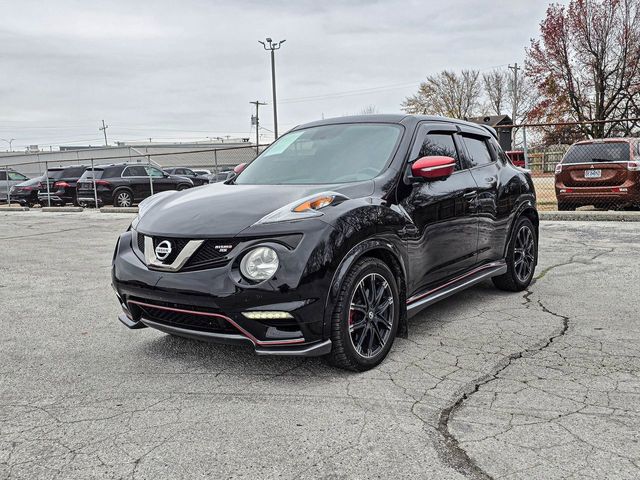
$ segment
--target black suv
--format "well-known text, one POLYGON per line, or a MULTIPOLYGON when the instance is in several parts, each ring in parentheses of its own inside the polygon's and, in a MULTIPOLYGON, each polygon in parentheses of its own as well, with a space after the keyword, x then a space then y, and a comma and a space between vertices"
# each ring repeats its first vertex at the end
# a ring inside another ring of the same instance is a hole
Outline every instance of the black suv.
POLYGON ((396 335, 408 335, 408 318, 435 302, 491 277, 498 289, 522 292, 531 282, 537 262, 538 217, 534 187, 529 172, 513 166, 498 144, 495 130, 475 124, 437 117, 392 115, 337 118, 303 125, 286 133, 230 180, 192 191, 161 193, 140 204, 139 215, 120 237, 113 258, 112 281, 123 309, 119 320, 130 328, 152 327, 171 334, 220 342, 250 344, 262 355, 327 355, 336 366, 363 371, 380 363, 388 353, 396 335))
POLYGON ((200 186, 209 183, 209 177, 206 175, 201 175, 197 174, 192 170, 188 168, 180 167, 173 167, 169 168, 164 168, 163 171, 168 174, 173 175, 182 176, 188 178, 193 182, 194 186, 200 186))
POLYGON ((182 190, 193 187, 193 182, 185 177, 170 175, 153 166, 137 164, 118 164, 96 167, 92 169, 87 169, 78 181, 78 202, 82 205, 90 205, 95 204, 94 186, 93 182, 95 178, 98 206, 110 204, 120 207, 128 207, 143 200, 153 194, 170 190, 182 190))
POLYGON ((41 205, 64 205, 68 203, 72 203, 78 206, 77 195, 77 184, 78 180, 84 173, 86 166, 80 165, 81 166, 58 167, 49 167, 47 172, 49 188, 47 190, 47 184, 44 180, 44 175, 38 192, 38 200, 41 205))

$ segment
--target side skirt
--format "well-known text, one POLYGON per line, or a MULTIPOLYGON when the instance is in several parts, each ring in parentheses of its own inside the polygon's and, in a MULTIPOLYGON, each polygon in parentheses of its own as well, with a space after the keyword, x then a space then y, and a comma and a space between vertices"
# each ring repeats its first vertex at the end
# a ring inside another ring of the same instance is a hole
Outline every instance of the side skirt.
POLYGON ((407 300, 407 313, 408 317, 412 317, 423 309, 435 303, 456 293, 472 286, 488 278, 506 273, 507 267, 505 261, 499 261, 480 266, 442 285, 425 292, 414 295, 407 300))

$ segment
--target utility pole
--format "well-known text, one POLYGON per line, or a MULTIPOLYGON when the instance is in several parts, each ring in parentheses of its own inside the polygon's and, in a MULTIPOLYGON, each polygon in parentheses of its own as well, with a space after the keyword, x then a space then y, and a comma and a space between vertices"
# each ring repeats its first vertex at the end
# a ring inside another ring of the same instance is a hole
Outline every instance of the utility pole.
POLYGON ((8 143, 9 145, 9 151, 12 152, 12 143, 15 139, 16 138, 12 138, 8 140, 0 138, 0 140, 1 140, 8 143))
POLYGON ((104 135, 105 142, 105 146, 108 146, 108 143, 106 129, 110 126, 106 125, 104 120, 102 120, 102 127, 98 129, 101 130, 102 130, 104 135))
POLYGON ((256 111, 255 116, 252 116, 252 125, 255 125, 256 131, 256 155, 260 154, 259 153, 259 106, 264 105, 268 105, 264 102, 261 102, 257 100, 256 101, 250 102, 248 103, 255 105, 256 111))
POLYGON ((271 38, 266 38, 266 42, 258 41, 262 45, 265 50, 270 51, 271 66, 272 88, 272 97, 274 120, 274 131, 275 139, 279 138, 278 137, 277 107, 276 94, 275 64, 275 50, 281 49, 282 44, 287 40, 282 40, 279 42, 273 42, 271 38))

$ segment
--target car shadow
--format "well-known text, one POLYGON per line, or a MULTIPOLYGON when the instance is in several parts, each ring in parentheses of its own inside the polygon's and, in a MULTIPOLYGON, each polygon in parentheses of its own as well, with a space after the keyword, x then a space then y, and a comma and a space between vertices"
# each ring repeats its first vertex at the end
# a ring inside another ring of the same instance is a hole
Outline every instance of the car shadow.
MULTIPOLYGON (((241 346, 220 344, 164 334, 153 330, 154 338, 139 344, 142 355, 151 360, 157 360, 159 365, 179 365, 188 370, 196 370, 200 372, 217 373, 221 372, 245 375, 269 375, 274 376, 288 374, 323 376, 349 375, 354 373, 335 369, 320 357, 304 357, 264 356, 256 355, 250 346, 241 346)), ((459 319, 461 313, 467 314, 489 298, 515 295, 497 290, 488 280, 466 290, 464 295, 455 295, 445 299, 427 308, 409 320, 409 339, 421 343, 444 323, 459 319), (439 322, 432 322, 435 317, 439 322)), ((403 349, 403 341, 395 341, 391 354, 396 350, 403 349)))

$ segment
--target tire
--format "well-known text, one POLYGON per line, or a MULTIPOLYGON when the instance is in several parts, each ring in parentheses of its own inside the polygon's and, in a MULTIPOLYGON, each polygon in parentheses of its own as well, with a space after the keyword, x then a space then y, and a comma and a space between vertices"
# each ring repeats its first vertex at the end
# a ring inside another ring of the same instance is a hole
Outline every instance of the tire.
POLYGON ((530 284, 533 278, 537 262, 538 250, 538 243, 535 229, 530 219, 523 216, 518 219, 514 227, 512 237, 508 249, 506 261, 507 265, 507 271, 505 274, 491 278, 493 282, 498 289, 508 291, 517 292, 525 290, 530 284))
POLYGON ((133 204, 133 195, 127 190, 119 190, 114 193, 114 198, 113 203, 114 207, 131 207, 133 204))
POLYGON ((558 204, 558 211, 575 211, 577 207, 573 206, 568 205, 570 204, 559 203, 558 204))
POLYGON ((182 191, 186 189, 190 188, 190 186, 183 184, 179 185, 178 184, 177 191, 182 191))
POLYGON ((331 321, 331 330, 332 350, 327 359, 333 365, 340 368, 355 371, 366 371, 376 366, 383 361, 391 348, 397 332, 400 317, 399 294, 395 276, 386 264, 378 259, 366 257, 358 261, 351 269, 342 283, 331 321), (369 295, 373 290, 379 293, 377 308, 369 295), (363 307, 353 309, 354 305, 363 307), (357 324, 362 326, 354 329, 357 324), (369 302, 374 304, 369 307, 369 302), (373 282, 374 288, 370 288, 373 282))

